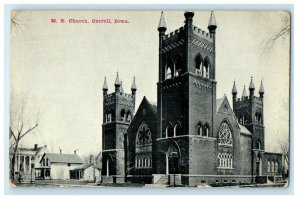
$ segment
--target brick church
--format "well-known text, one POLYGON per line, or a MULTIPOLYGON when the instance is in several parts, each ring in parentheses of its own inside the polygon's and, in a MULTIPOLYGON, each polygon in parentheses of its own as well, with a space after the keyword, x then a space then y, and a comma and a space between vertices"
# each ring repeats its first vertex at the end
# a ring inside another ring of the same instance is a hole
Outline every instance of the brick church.
POLYGON ((266 152, 264 136, 264 90, 262 82, 256 97, 255 94, 255 86, 251 77, 248 96, 245 87, 241 98, 237 98, 237 90, 234 82, 232 92, 233 107, 230 106, 228 99, 225 95, 221 99, 216 99, 216 86, 215 43, 217 25, 213 11, 211 14, 208 25, 208 32, 198 28, 193 23, 194 12, 184 12, 185 21, 184 25, 170 34, 166 34, 167 26, 162 12, 158 27, 159 39, 159 78, 157 84, 157 103, 149 102, 145 96, 135 113, 135 102, 137 87, 134 79, 131 88, 131 94, 124 93, 118 73, 115 82, 115 91, 109 94, 106 78, 103 85, 102 166, 103 183, 139 182, 150 184, 163 184, 174 183, 178 185, 196 186, 202 183, 217 184, 265 183, 269 180, 273 181, 281 176, 282 162, 282 154, 266 152))

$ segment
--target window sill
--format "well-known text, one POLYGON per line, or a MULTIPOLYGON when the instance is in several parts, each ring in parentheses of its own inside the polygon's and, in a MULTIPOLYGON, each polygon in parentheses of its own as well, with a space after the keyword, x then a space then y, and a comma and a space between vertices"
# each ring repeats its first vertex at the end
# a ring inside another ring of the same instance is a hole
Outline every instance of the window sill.
POLYGON ((234 170, 234 168, 221 167, 217 167, 218 169, 227 170, 234 170))

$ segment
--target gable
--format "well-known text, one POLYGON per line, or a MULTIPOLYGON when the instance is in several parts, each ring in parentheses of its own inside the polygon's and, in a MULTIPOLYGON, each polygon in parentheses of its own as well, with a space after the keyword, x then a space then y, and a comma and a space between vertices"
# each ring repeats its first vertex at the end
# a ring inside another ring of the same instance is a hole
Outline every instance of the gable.
POLYGON ((232 109, 226 96, 225 94, 224 97, 220 99, 217 100, 217 112, 228 113, 226 114, 234 115, 234 113, 232 109))

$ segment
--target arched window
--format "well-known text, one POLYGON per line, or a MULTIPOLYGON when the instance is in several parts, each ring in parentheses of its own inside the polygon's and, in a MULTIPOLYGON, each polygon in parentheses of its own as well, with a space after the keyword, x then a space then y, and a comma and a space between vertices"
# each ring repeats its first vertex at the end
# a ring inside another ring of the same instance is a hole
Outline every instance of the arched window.
POLYGON ((170 122, 167 126, 166 131, 166 137, 172 137, 174 134, 173 127, 170 122))
POLYGON ((204 61, 203 70, 203 77, 208 78, 209 78, 210 64, 209 58, 207 56, 204 61))
POLYGON ((113 112, 109 109, 108 109, 104 112, 106 112, 105 117, 105 123, 110 123, 112 120, 112 116, 111 112, 113 112))
POLYGON ((275 165, 275 172, 278 173, 278 162, 276 160, 275 165))
POLYGON ((126 115, 126 121, 130 123, 132 119, 132 116, 129 110, 126 115))
POLYGON ((267 172, 271 172, 270 165, 270 161, 268 161, 267 164, 267 172))
POLYGON ((166 79, 171 79, 172 77, 172 72, 170 67, 167 67, 166 75, 166 79))
POLYGON ((203 127, 202 136, 207 137, 209 133, 209 125, 206 123, 203 127))
POLYGON ((183 135, 182 134, 182 127, 180 123, 178 122, 177 122, 174 127, 174 137, 177 136, 183 135))
POLYGON ((151 131, 150 130, 147 124, 142 124, 139 128, 137 133, 136 140, 136 146, 139 146, 152 145, 151 131))
POLYGON ((195 62, 195 73, 198 75, 202 76, 203 61, 203 60, 200 54, 199 53, 196 57, 195 62))
POLYGON ((168 60, 165 71, 166 76, 165 74, 165 79, 169 79, 173 78, 174 72, 174 65, 171 59, 168 59, 168 60))
POLYGON ((182 56, 181 55, 177 55, 174 63, 175 67, 175 75, 176 77, 182 74, 183 64, 182 56))
POLYGON ((122 109, 120 114, 121 120, 121 121, 125 121, 126 113, 124 109, 122 109))
POLYGON ((220 128, 219 133, 219 140, 218 142, 219 144, 228 145, 232 146, 233 142, 232 137, 232 133, 229 126, 226 122, 223 122, 220 128))
POLYGON ((202 129, 203 127, 201 122, 198 122, 198 123, 196 127, 196 131, 197 135, 202 136, 202 129))

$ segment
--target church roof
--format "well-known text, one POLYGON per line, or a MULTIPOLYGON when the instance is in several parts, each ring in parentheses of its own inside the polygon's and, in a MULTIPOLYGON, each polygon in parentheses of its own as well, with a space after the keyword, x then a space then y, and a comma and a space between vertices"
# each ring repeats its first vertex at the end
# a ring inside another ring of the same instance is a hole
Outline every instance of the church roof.
POLYGON ((252 135, 250 131, 244 126, 240 124, 238 124, 240 129, 240 131, 242 134, 251 135, 252 135))
POLYGON ((157 104, 158 103, 154 102, 148 100, 147 99, 145 96, 145 101, 146 99, 148 103, 149 103, 150 107, 155 114, 157 113, 157 104))
POLYGON ((216 109, 217 111, 220 107, 220 106, 222 103, 224 99, 224 97, 217 99, 216 102, 216 109))

